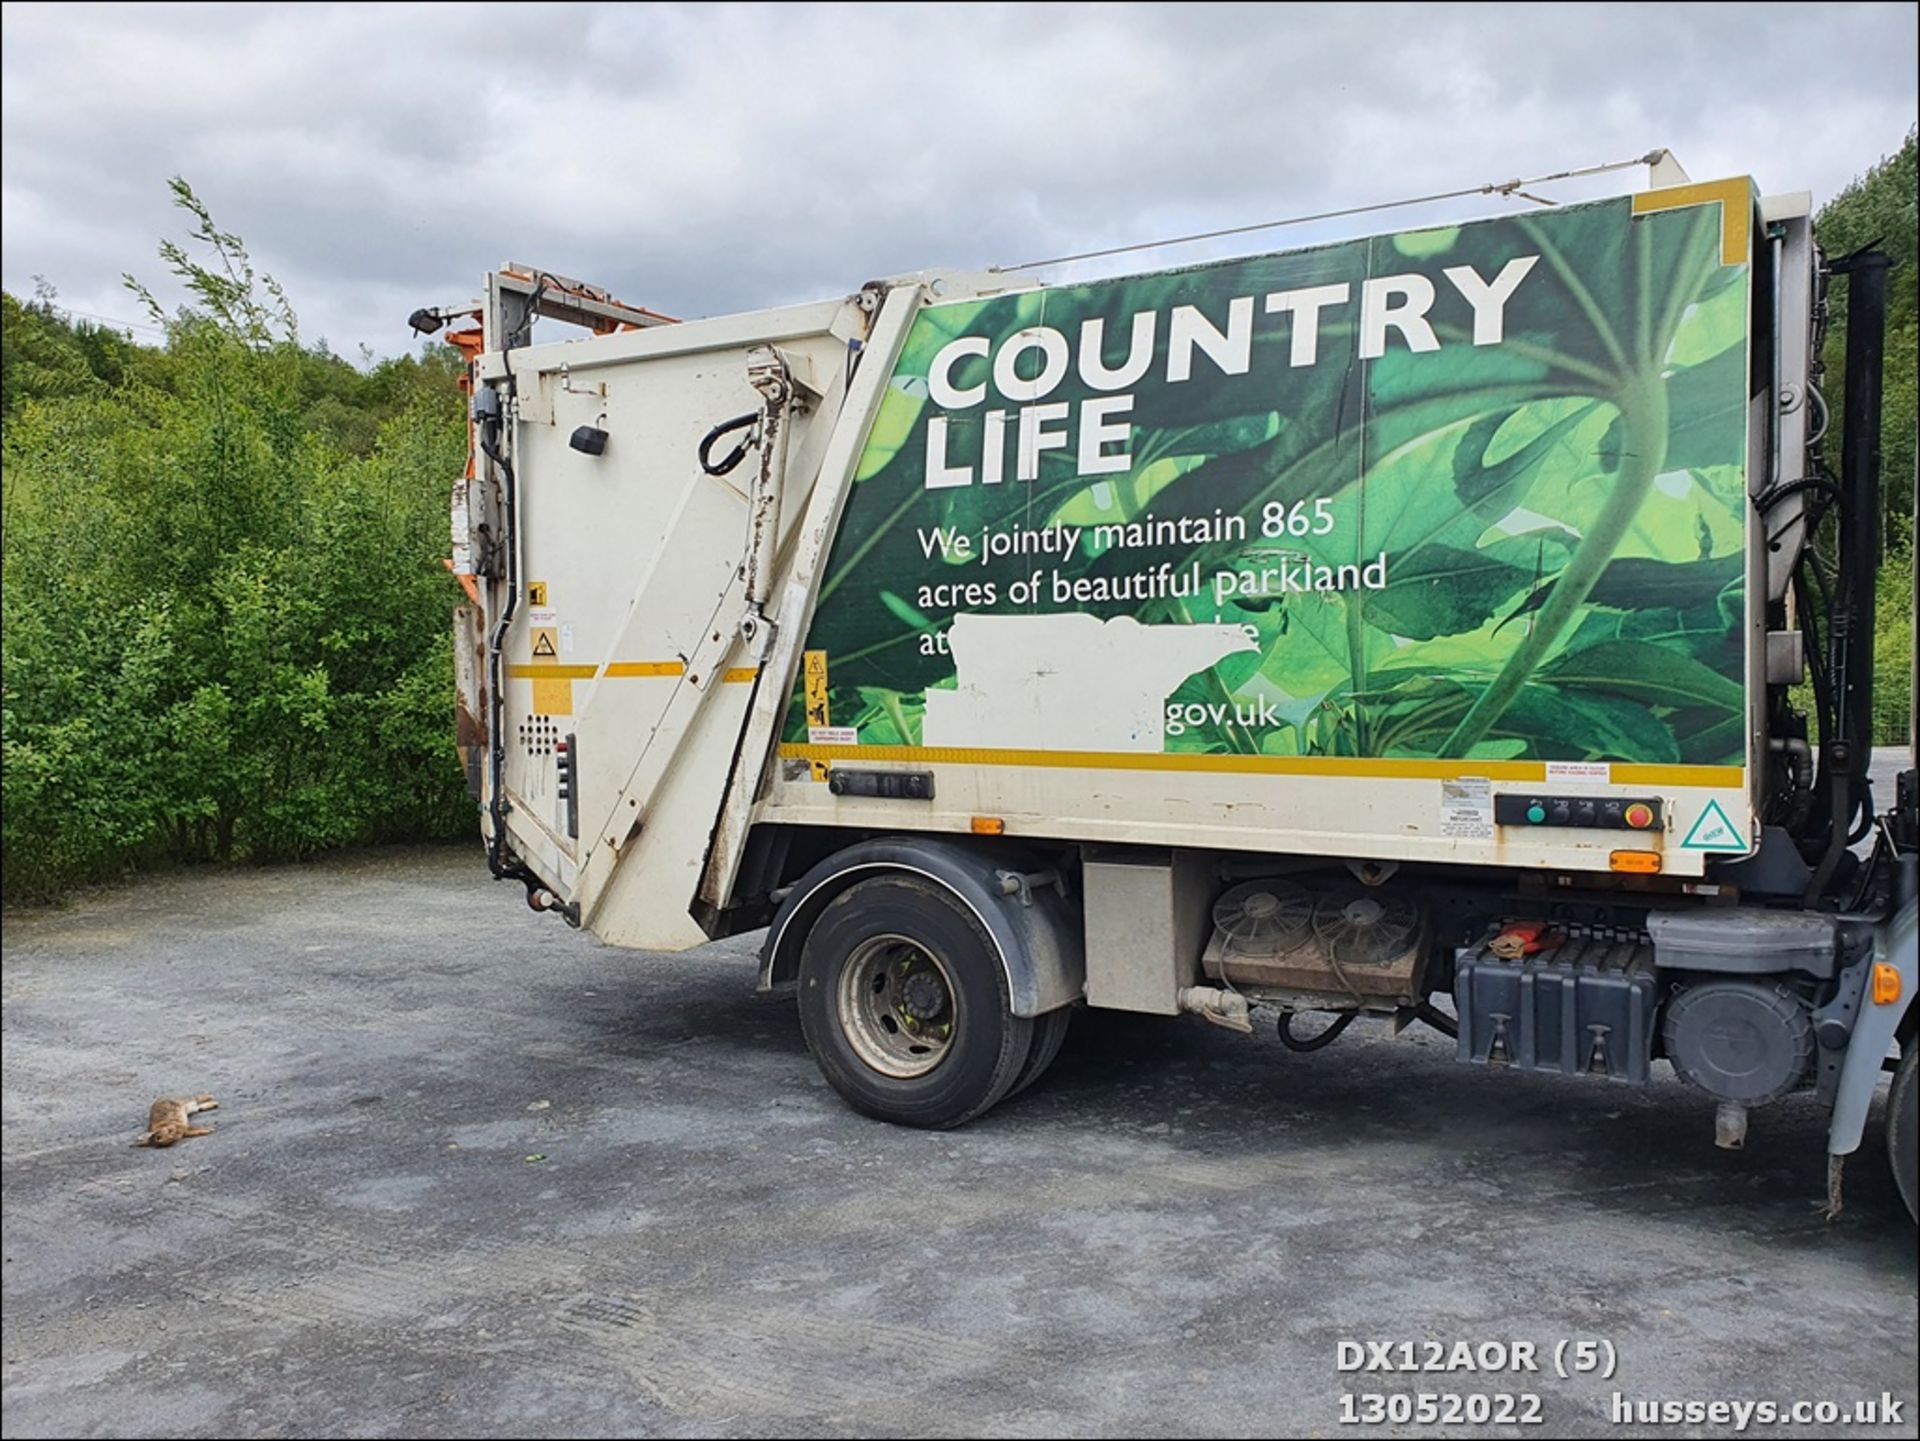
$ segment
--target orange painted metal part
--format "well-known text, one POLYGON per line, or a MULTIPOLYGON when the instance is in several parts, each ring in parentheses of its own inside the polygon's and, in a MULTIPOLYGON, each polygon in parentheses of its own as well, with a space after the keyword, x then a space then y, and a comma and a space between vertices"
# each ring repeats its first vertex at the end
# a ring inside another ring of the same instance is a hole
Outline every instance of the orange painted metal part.
POLYGON ((455 571, 452 558, 442 558, 442 565, 451 573, 460 584, 471 602, 476 606, 481 606, 481 600, 475 579, 472 575, 455 571))
MULTIPOLYGON (((478 327, 464 330, 449 330, 442 339, 463 356, 467 369, 459 381, 462 394, 473 394, 477 361, 484 348, 484 332, 478 327)), ((444 558, 442 564, 458 580, 471 603, 477 608, 484 609, 475 577, 455 570, 452 558, 444 558)), ((474 422, 469 418, 469 444, 463 477, 470 481, 477 476, 477 437, 474 422)))
POLYGON ((464 330, 448 331, 443 338, 445 343, 459 350, 470 365, 484 349, 483 333, 479 328, 464 330))

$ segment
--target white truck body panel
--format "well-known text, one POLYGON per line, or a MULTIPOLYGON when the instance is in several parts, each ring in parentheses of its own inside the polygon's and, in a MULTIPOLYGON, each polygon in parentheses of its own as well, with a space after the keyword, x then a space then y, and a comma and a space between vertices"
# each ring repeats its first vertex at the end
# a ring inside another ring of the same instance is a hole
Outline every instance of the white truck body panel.
MULTIPOLYGON (((1757 835, 1752 782, 1766 743, 1760 706, 1752 705, 1735 763, 1558 762, 1536 758, 1217 754, 1138 746, 1095 726, 1088 744, 1021 748, 1019 732, 1064 708, 1046 684, 1049 655, 1022 650, 1026 634, 959 618, 955 639, 991 649, 994 695, 947 689, 928 702, 923 745, 848 744, 836 735, 779 742, 794 705, 826 561, 911 325, 929 310, 973 298, 966 285, 921 278, 841 300, 506 350, 494 316, 476 378, 506 390, 510 457, 518 472, 521 599, 505 645, 505 788, 510 847, 587 926, 616 945, 678 950, 707 939, 710 915, 726 909, 749 831, 773 825, 970 835, 986 817, 1015 837, 1560 872, 1604 872, 1623 846, 1654 854, 1660 875, 1699 878, 1714 851, 1694 838, 1724 825, 1719 854, 1744 852, 1757 835), (760 616, 745 595, 757 451, 727 476, 707 475, 694 457, 714 423, 762 408, 748 365, 772 346, 795 384, 778 501, 770 601, 760 616), (1649 832, 1493 826, 1492 796, 1531 788, 1600 800, 1658 797, 1662 823, 1649 832), (824 777, 833 764, 934 774, 932 800, 833 795, 824 777), (554 741, 572 738, 577 836, 557 784, 554 741), (605 454, 585 455, 568 444, 581 425, 607 432, 605 454)), ((1766 560, 1749 514, 1740 627, 1750 697, 1764 695, 1766 560)), ((1746 193, 1704 186, 1728 210, 1746 193)), ((470 621, 463 659, 478 640, 478 620, 470 621)), ((1102 664, 1131 665, 1123 645, 1102 664)), ((485 685, 466 664, 462 686, 485 685)))

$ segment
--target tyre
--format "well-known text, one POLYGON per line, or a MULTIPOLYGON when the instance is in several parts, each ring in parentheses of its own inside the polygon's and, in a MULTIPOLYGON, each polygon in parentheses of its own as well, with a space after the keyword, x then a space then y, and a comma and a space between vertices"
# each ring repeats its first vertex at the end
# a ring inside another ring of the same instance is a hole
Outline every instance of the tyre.
POLYGON ((1887 1107, 1887 1149, 1896 1184, 1911 1216, 1920 1223, 1920 1178, 1915 1171, 1920 1159, 1920 1083, 1916 1079, 1916 1066, 1920 1059, 1920 1041, 1908 1040, 1896 1070, 1887 1107))
POLYGON ((1012 1014, 1005 971, 991 938, 965 904, 942 887, 909 876, 883 876, 858 882, 829 902, 805 939, 798 973, 798 1006, 804 1037, 825 1078, 852 1107, 872 1117, 915 1127, 938 1128, 960 1125, 997 1104, 1018 1082, 1034 1048, 1035 1023, 1012 1014))
POLYGON ((1034 1019, 1034 1038, 1028 1057, 1007 1094, 1008 1099, 1018 1095, 1042 1077, 1057 1057, 1068 1031, 1073 1007, 1064 1006, 1034 1019))

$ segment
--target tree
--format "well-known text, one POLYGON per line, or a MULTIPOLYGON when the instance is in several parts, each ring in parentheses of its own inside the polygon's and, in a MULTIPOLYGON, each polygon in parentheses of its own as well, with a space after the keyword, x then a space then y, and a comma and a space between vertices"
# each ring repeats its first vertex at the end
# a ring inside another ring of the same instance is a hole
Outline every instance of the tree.
MULTIPOLYGON (((1885 531, 1894 553, 1912 544, 1917 417, 1920 413, 1920 354, 1915 347, 1920 330, 1920 210, 1916 172, 1916 129, 1910 129, 1901 148, 1862 174, 1823 207, 1815 218, 1816 239, 1830 260, 1841 258, 1871 246, 1886 252, 1895 263, 1889 279, 1882 432, 1882 466, 1885 531)), ((1826 378, 1824 388, 1836 418, 1842 413, 1847 280, 1836 276, 1831 295, 1835 322, 1830 326, 1825 351, 1826 378)), ((1825 443, 1828 465, 1837 473, 1839 466, 1839 426, 1830 426, 1825 443)))
MULTIPOLYGON (((1916 474, 1916 417, 1920 415, 1920 349, 1920 201, 1916 173, 1916 129, 1910 129, 1901 148, 1862 174, 1821 209, 1815 220, 1816 239, 1829 258, 1838 259, 1871 246, 1887 252, 1895 264, 1889 279, 1883 390, 1881 474, 1885 560, 1876 580, 1874 735, 1879 744, 1903 744, 1909 737, 1915 637, 1913 625, 1916 474)), ((1839 472, 1840 417, 1843 413, 1846 279, 1837 276, 1831 295, 1835 318, 1826 340, 1824 390, 1835 417, 1824 442, 1828 468, 1839 472)))
POLYGON ((172 191, 192 223, 185 242, 163 242, 159 253, 191 298, 177 314, 163 314, 148 289, 129 281, 167 331, 164 349, 133 346, 62 319, 46 295, 26 304, 6 296, 5 477, 3 608, 4 795, 0 797, 0 850, 7 898, 54 895, 68 885, 157 860, 294 857, 346 843, 421 838, 460 829, 471 815, 451 743, 452 665, 447 617, 459 592, 444 570, 447 485, 466 458, 458 355, 442 346, 362 372, 321 347, 302 346, 288 299, 181 180, 172 191))

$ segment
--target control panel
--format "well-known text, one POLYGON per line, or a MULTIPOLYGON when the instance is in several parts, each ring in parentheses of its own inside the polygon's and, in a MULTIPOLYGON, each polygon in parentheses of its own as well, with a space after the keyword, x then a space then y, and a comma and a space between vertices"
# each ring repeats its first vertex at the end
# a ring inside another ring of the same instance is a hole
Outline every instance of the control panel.
POLYGON ((1662 801, 1657 798, 1627 798, 1587 795, 1579 796, 1515 793, 1495 795, 1495 820, 1498 825, 1521 827, 1562 827, 1649 831, 1662 828, 1662 801))

